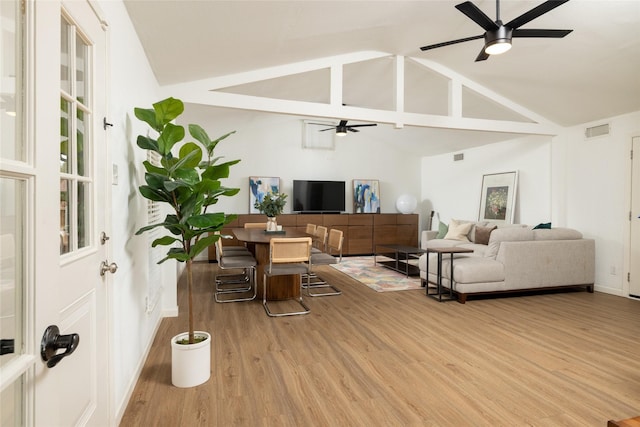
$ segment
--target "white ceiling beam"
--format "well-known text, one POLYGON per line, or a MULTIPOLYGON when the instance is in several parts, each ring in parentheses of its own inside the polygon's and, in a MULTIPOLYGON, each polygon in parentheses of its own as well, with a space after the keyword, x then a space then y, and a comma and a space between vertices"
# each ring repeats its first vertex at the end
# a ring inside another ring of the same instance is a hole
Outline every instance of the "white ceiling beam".
MULTIPOLYGON (((405 99, 404 95, 405 87, 405 57, 400 55, 395 56, 394 79, 395 85, 394 100, 395 108, 396 112, 400 113, 404 112, 404 107, 405 99)), ((397 129, 401 128, 405 125, 401 122, 397 122, 394 124, 397 129)))
POLYGON ((164 86, 162 88, 165 92, 174 93, 179 92, 205 90, 214 90, 276 78, 284 77, 296 74, 332 68, 333 66, 353 63, 391 56, 391 54, 377 51, 362 51, 347 54, 288 64, 217 77, 210 78, 194 81, 164 86))
POLYGON ((342 93, 343 95, 343 67, 340 63, 340 65, 334 65, 331 67, 330 82, 330 104, 334 105, 341 106, 343 102, 342 93))
MULTIPOLYGON (((412 61, 425 67, 452 80, 456 84, 462 85, 484 96, 500 105, 517 113, 522 116, 535 122, 555 127, 558 126, 549 120, 498 94, 485 87, 480 85, 448 68, 438 63, 428 60, 420 58, 416 58, 410 57, 412 61)), ((462 103, 461 96, 462 93, 460 89, 460 104, 462 103)), ((455 111, 455 107, 452 109, 455 111)))
POLYGON ((411 126, 454 129, 541 135, 555 135, 559 132, 557 127, 543 124, 533 123, 442 116, 372 109, 308 102, 276 99, 211 91, 179 96, 184 102, 211 106, 285 114, 318 118, 353 120, 393 124, 400 123, 411 126))

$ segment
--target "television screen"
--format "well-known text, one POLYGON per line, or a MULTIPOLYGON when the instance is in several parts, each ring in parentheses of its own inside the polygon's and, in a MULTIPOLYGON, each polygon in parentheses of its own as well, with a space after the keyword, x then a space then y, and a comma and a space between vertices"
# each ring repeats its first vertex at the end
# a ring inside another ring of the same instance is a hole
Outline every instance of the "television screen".
POLYGON ((337 213, 345 211, 345 181, 325 181, 293 180, 293 212, 323 212, 330 213, 335 212, 337 213))

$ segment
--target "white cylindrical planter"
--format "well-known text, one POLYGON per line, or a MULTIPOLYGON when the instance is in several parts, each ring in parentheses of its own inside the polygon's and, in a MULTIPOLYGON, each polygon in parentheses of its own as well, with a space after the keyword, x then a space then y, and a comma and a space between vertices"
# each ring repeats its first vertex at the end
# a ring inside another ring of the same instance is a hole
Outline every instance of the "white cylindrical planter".
POLYGON ((198 343, 190 344, 178 344, 177 341, 184 339, 188 339, 188 332, 182 333, 173 337, 171 341, 172 351, 172 385, 183 388, 196 386, 204 383, 210 378, 211 372, 211 366, 210 362, 212 341, 210 333, 199 331, 195 331, 195 336, 206 336, 205 340, 198 343))

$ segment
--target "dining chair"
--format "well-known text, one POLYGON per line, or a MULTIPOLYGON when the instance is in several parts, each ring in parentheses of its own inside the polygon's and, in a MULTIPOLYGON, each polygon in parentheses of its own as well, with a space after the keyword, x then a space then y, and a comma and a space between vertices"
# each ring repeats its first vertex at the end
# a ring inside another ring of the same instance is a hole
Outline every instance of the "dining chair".
POLYGON ((263 285, 263 305, 268 316, 275 317, 306 314, 310 312, 310 308, 305 304, 302 298, 302 278, 305 274, 308 280, 310 269, 310 250, 312 242, 311 237, 295 237, 293 238, 271 238, 269 245, 269 264, 264 268, 263 285), (267 298, 267 289, 270 285, 269 279, 281 275, 298 275, 300 278, 300 296, 295 299, 303 309, 301 310, 276 313, 270 310, 267 298))
POLYGON ((215 242, 216 248, 216 257, 219 270, 242 270, 241 274, 217 274, 215 278, 215 288, 214 295, 215 301, 219 303, 249 301, 255 299, 257 295, 256 278, 257 260, 249 253, 225 252, 220 238, 215 242), (228 298, 222 297, 225 295, 232 295, 245 294, 252 291, 252 294, 228 298))
POLYGON ((246 223, 244 224, 244 228, 251 229, 249 228, 261 229, 266 230, 267 224, 266 222, 262 223, 246 223))
POLYGON ((318 253, 323 252, 326 248, 326 242, 328 233, 328 229, 326 226, 322 226, 318 225, 314 234, 313 242, 313 246, 311 250, 312 253, 318 253))
POLYGON ((308 295, 312 297, 321 296, 329 296, 342 294, 341 290, 318 277, 313 270, 313 266, 336 264, 341 262, 342 258, 342 249, 344 238, 343 230, 331 229, 329 233, 326 252, 316 253, 312 253, 310 257, 311 270, 311 274, 307 284, 303 284, 303 288, 306 289, 308 295), (329 288, 329 292, 312 292, 313 289, 318 289, 320 288, 329 288))
POLYGON ((316 225, 314 224, 308 223, 306 226, 306 228, 305 232, 310 235, 315 235, 316 229, 316 225))

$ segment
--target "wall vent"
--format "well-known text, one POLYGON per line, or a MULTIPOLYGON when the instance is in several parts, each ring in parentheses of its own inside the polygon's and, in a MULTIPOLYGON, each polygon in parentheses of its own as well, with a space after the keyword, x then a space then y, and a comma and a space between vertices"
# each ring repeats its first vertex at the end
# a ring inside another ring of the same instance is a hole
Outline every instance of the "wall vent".
POLYGON ((455 161, 460 161, 464 160, 464 153, 456 153, 458 154, 454 154, 453 159, 455 161))
POLYGON ((610 125, 608 124, 604 124, 600 125, 591 127, 585 129, 585 136, 587 139, 604 136, 610 134, 610 125))

